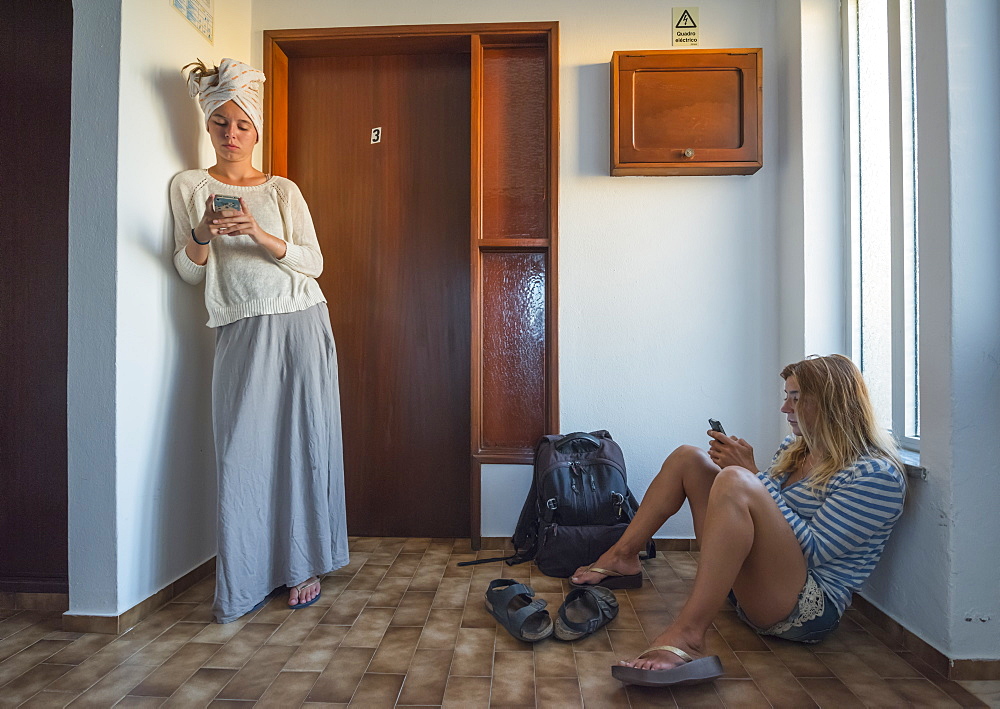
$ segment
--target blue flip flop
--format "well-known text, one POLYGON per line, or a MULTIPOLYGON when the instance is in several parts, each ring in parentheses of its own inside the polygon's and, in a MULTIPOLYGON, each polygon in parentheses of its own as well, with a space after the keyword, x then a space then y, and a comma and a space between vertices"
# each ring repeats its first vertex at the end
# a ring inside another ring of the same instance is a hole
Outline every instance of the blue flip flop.
POLYGON ((252 613, 259 610, 273 598, 279 595, 283 591, 285 590, 285 586, 282 585, 275 588, 270 592, 257 604, 254 607, 247 611, 247 613, 252 613))
MULTIPOLYGON (((318 577, 312 577, 312 578, 297 585, 291 588, 295 589, 300 593, 305 588, 314 584, 321 584, 321 579, 318 577)), ((321 588, 320 591, 312 600, 306 602, 288 606, 291 609, 301 609, 312 605, 321 597, 321 588)))

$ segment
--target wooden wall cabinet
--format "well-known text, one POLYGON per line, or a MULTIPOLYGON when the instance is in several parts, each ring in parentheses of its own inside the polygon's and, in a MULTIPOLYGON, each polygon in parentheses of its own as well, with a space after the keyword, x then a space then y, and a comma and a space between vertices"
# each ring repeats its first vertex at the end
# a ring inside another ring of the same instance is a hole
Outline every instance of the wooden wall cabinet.
POLYGON ((762 49, 708 49, 614 52, 612 58, 611 175, 750 175, 762 167, 762 49))

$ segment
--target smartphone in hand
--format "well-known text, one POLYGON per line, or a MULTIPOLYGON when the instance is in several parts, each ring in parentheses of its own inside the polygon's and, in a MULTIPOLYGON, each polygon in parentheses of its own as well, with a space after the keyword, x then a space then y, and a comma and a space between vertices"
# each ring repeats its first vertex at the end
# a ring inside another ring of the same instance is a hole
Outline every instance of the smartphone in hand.
POLYGON ((717 419, 709 418, 708 420, 711 430, 724 434, 725 434, 725 431, 721 424, 717 419))
POLYGON ((224 210, 241 211, 242 207, 238 197, 219 195, 215 195, 213 202, 213 210, 216 212, 221 212, 224 210))

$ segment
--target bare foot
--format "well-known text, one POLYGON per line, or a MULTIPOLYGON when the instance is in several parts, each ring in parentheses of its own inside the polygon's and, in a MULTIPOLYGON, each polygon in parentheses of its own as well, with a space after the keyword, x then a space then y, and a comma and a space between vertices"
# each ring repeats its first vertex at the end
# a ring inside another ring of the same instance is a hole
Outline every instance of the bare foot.
POLYGON ((309 602, 318 596, 321 589, 319 577, 313 577, 289 589, 289 595, 288 605, 293 606, 309 602))
MULTIPOLYGON (((705 636, 703 632, 699 637, 697 633, 685 633, 671 625, 651 642, 652 647, 669 645, 679 649, 696 659, 704 655, 705 636)), ((684 664, 685 660, 671 652, 663 650, 657 650, 631 660, 621 660, 619 664, 637 669, 652 670, 658 670, 669 669, 684 664)))
POLYGON ((594 568, 599 568, 617 572, 623 575, 633 575, 641 572, 642 568, 637 555, 623 557, 615 556, 609 550, 592 564, 578 568, 570 579, 572 583, 582 585, 597 585, 609 576, 589 569, 594 568))

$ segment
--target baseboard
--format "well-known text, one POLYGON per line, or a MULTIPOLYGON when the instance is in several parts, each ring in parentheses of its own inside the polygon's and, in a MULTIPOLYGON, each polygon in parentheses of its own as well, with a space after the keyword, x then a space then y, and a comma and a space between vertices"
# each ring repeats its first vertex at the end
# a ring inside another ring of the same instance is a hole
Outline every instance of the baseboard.
POLYGON ((67 593, 29 592, 0 592, 0 609, 9 610, 22 610, 65 611, 69 609, 69 598, 67 593))
POLYGON ((910 651, 946 679, 958 681, 1000 680, 1000 660, 955 660, 951 659, 905 628, 869 601, 855 593, 852 606, 872 623, 872 627, 866 628, 894 651, 910 651))
MULTIPOLYGON (((658 551, 693 551, 697 550, 697 544, 695 539, 664 539, 658 538, 654 540, 658 551)), ((505 551, 509 553, 513 553, 513 547, 510 541, 510 537, 481 537, 481 549, 486 550, 505 551)))
POLYGON ((179 579, 123 613, 116 616, 95 616, 64 613, 62 617, 63 631, 109 634, 119 635, 131 628, 202 579, 215 571, 215 557, 213 557, 179 579))

